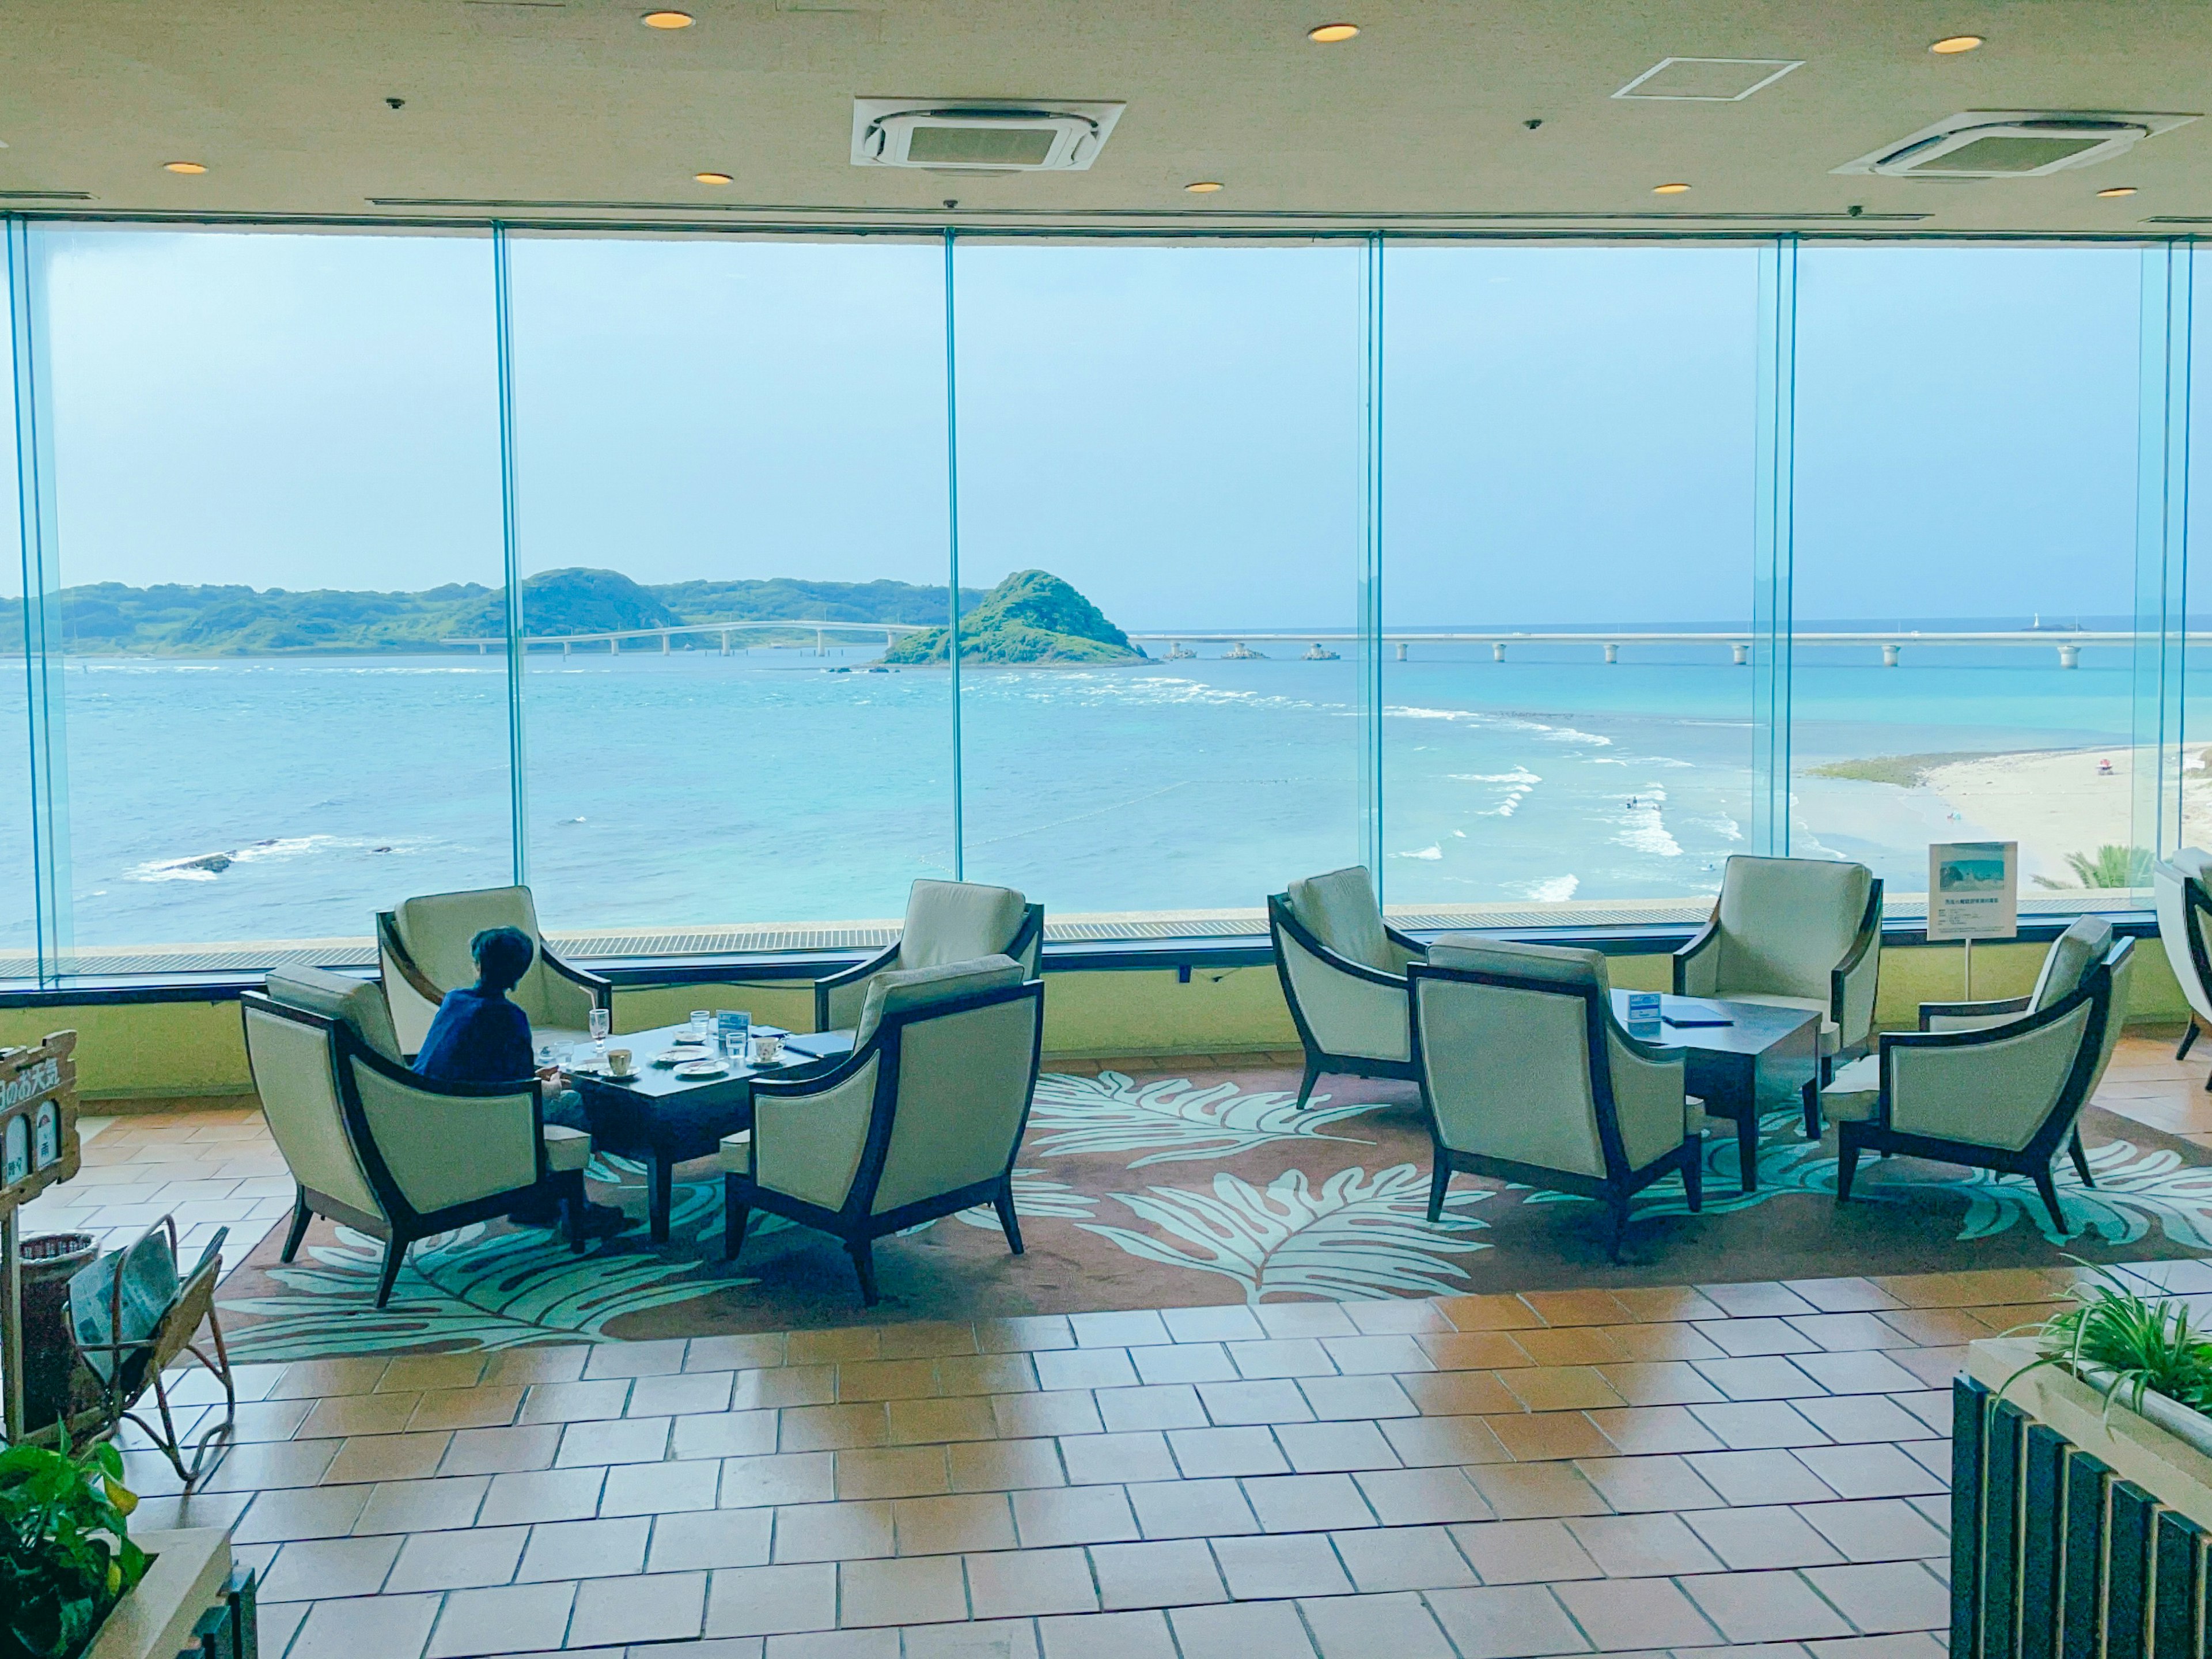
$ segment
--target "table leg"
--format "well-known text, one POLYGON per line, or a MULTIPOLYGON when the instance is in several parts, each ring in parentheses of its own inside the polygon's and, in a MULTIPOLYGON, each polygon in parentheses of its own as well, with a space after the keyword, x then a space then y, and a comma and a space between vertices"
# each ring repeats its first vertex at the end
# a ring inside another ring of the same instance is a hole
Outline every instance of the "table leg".
POLYGON ((1744 1104, 1736 1122, 1741 1176, 1741 1190, 1747 1194, 1756 1190, 1758 1184, 1758 1155, 1760 1125, 1756 1097, 1744 1104))
POLYGON ((672 1205, 672 1160, 656 1152, 648 1154, 650 1237, 654 1244, 665 1244, 670 1239, 670 1215, 672 1205))

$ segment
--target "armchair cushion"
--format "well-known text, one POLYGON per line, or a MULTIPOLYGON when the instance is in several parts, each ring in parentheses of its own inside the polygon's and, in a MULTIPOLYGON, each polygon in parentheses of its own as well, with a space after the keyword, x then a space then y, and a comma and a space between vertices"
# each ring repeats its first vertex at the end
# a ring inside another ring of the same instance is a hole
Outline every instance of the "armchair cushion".
POLYGON ((2104 960, 2114 934, 2110 922, 2101 918, 2084 916, 2073 922, 2052 944, 2046 955, 2030 999, 2030 1011, 2039 1012, 2054 1005, 2078 989, 2086 976, 2104 960))
POLYGON ((1475 934, 1443 934, 1434 941, 1427 956, 1431 966, 1496 973, 1577 987, 1593 986, 1609 992, 1609 975, 1604 954, 1594 951, 1499 941, 1475 934))
POLYGON ((1827 1007, 1830 974, 1845 959, 1856 939, 1871 890, 1872 872, 1863 865, 1823 860, 1764 858, 1737 855, 1727 860, 1718 909, 1723 957, 1718 995, 1731 996, 1747 992, 1818 999, 1820 1008, 1827 1007))
POLYGON ((401 939, 417 966, 441 991, 473 983, 477 971, 469 951, 470 940, 481 930, 502 926, 517 927, 538 942, 541 938, 532 896, 528 887, 508 887, 414 896, 398 905, 395 917, 401 939))
POLYGON ((548 1169, 556 1173, 582 1170, 588 1166, 592 1155, 592 1141, 589 1133, 566 1126, 549 1123, 541 1126, 548 1169))
POLYGON ((1023 923, 1028 902, 1020 891, 1006 888, 964 883, 917 879, 912 885, 899 946, 899 968, 905 970, 930 969, 1005 953, 1023 923))
POLYGON ((855 1049, 866 1045, 887 1015, 907 1012, 970 994, 1020 984, 1024 981, 1021 966, 1003 955, 988 955, 929 967, 889 970, 872 979, 854 1041, 855 1049))
POLYGON ((1285 894, 1293 917, 1331 951, 1352 961, 1385 973, 1402 974, 1405 967, 1399 954, 1392 950, 1369 873, 1364 866, 1355 866, 1290 883, 1285 894))
POLYGON ((399 1062, 402 1058, 381 984, 314 968, 297 967, 270 969, 266 979, 267 992, 273 1001, 343 1024, 368 1048, 386 1058, 399 1062))
POLYGON ((1877 1115, 1881 1079, 1879 1054, 1872 1053, 1838 1068, 1827 1085, 1820 1091, 1820 1109, 1833 1121, 1874 1121, 1877 1115))

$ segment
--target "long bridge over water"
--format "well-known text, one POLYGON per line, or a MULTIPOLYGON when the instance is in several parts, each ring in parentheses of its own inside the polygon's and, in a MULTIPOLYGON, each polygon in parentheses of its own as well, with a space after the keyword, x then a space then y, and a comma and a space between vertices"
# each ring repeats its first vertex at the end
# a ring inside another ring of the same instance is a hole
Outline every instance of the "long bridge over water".
MULTIPOLYGON (((526 650, 559 649, 564 657, 579 649, 600 647, 617 654, 628 645, 658 645, 660 654, 670 654, 674 640, 703 638, 717 642, 720 656, 732 655, 733 636, 813 632, 815 654, 826 654, 830 635, 890 647, 902 635, 927 631, 939 624, 765 618, 563 635, 526 635, 521 642, 526 650)), ((2059 667, 2076 668, 2085 646, 2132 647, 2137 635, 2126 630, 2029 629, 2006 630, 1877 630, 1797 632, 1792 639, 1797 647, 1879 647, 1884 666, 1899 667, 1907 647, 2029 647, 2056 651, 2059 667)), ((1409 661, 1413 647, 1426 645, 1488 645, 1495 661, 1506 662, 1510 647, 1568 646, 1600 648, 1605 663, 1617 663, 1622 646, 1704 646, 1727 649, 1735 665, 1749 665, 1756 636, 1752 631, 1399 631, 1384 629, 1382 639, 1401 661, 1409 661)), ((1272 654, 1261 647, 1306 647, 1301 656, 1319 660, 1343 654, 1339 647, 1358 647, 1363 636, 1354 631, 1231 630, 1131 632, 1128 636, 1135 644, 1169 647, 1161 655, 1170 661, 1194 658, 1197 645, 1227 646, 1220 654, 1229 659, 1255 659, 1272 654)), ((442 643, 485 653, 507 648, 503 638, 456 638, 442 643)))

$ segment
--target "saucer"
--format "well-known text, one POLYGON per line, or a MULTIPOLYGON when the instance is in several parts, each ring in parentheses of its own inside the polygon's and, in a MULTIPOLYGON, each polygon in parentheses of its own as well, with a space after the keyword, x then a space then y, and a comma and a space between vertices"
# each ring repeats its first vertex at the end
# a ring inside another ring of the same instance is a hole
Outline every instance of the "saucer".
POLYGON ((726 1075, 728 1068, 720 1060, 697 1060, 681 1063, 675 1067, 675 1074, 678 1078, 700 1079, 717 1078, 726 1075))

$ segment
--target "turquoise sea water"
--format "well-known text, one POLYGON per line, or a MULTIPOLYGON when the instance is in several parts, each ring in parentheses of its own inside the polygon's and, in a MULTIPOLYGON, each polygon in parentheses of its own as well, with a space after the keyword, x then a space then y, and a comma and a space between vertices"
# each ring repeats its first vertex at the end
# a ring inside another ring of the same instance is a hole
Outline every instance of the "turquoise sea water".
MULTIPOLYGON (((409 893, 505 881, 511 869, 506 676, 496 657, 209 661, 72 659, 64 676, 72 927, 80 945, 362 935, 373 910, 409 893)), ((866 673, 866 655, 532 657, 524 682, 530 878, 551 927, 636 927, 895 916, 910 879, 953 868, 954 779, 951 678, 942 671, 866 673)), ((1113 669, 963 670, 960 817, 969 877, 1017 884, 1056 913, 1251 907, 1291 877, 1358 860, 1362 739, 1356 663, 1186 659, 1113 669)), ((1749 834, 1753 674, 1692 650, 1630 649, 1610 668, 1590 649, 1516 647, 1504 665, 1480 651, 1424 646, 1385 666, 1383 875, 1391 903, 1685 896, 1708 890, 1749 834)), ((1866 653, 1801 653, 1796 677, 1795 749, 1801 768, 1851 756, 2125 744, 2130 680, 2123 654, 2093 651, 2070 672, 2028 651, 1936 653, 1884 671, 1866 653)), ((1902 890, 1917 890, 1929 828, 1882 786, 1802 780, 1795 844, 1867 860, 1902 890)), ((27 813, 0 821, 0 877, 12 893, 0 943, 30 943, 27 813)), ((0 764, 22 775, 21 673, 0 694, 0 764)))

